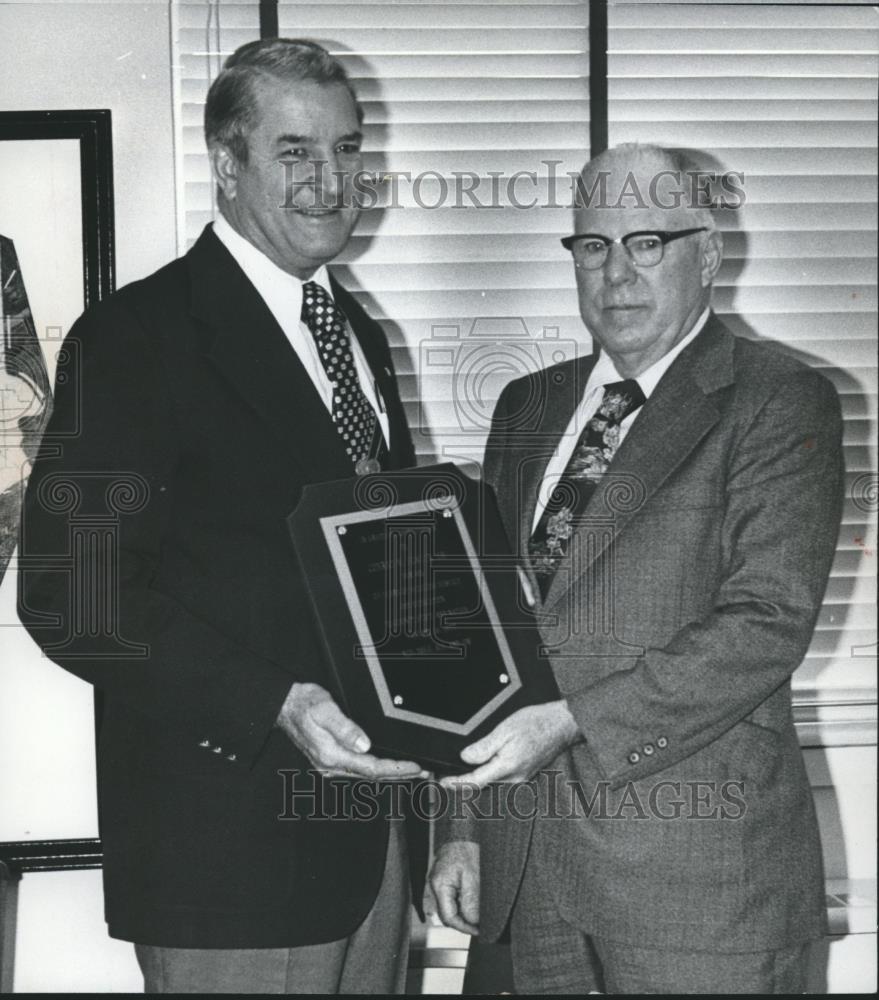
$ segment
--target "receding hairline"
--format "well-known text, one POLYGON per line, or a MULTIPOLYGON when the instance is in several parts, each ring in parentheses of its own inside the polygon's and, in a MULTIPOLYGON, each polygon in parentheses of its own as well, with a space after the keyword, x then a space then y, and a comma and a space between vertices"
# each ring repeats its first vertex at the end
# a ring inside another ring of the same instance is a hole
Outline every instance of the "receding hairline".
MULTIPOLYGON (((695 159, 686 151, 662 146, 657 144, 632 142, 611 147, 591 159, 585 164, 580 173, 581 182, 586 186, 604 171, 626 171, 626 177, 651 165, 657 168, 657 172, 668 171, 681 177, 702 174, 706 172, 695 159)), ((709 229, 716 229, 716 221, 709 206, 688 204, 678 206, 696 217, 709 229)), ((578 211, 588 210, 592 206, 581 203, 583 188, 578 184, 574 208, 578 211)))
POLYGON ((633 143, 620 144, 609 148, 587 162, 581 171, 581 176, 587 177, 610 162, 615 167, 619 161, 644 163, 654 160, 667 169, 684 172, 693 172, 699 170, 699 166, 693 158, 683 151, 650 143, 633 143))

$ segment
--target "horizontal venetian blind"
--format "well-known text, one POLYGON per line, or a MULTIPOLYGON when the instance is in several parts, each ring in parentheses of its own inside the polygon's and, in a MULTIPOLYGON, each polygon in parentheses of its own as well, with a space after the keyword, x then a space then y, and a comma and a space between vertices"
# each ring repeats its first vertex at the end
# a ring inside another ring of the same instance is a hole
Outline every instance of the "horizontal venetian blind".
POLYGON ((715 289, 715 309, 738 334, 775 340, 834 381, 843 403, 848 489, 836 560, 812 647, 795 680, 799 704, 836 702, 843 709, 837 718, 852 720, 863 710, 875 720, 876 593, 876 445, 877 385, 876 336, 877 70, 879 66, 879 18, 876 8, 834 5, 760 5, 611 3, 609 7, 609 142, 646 141, 703 152, 726 169, 744 172, 745 205, 723 223, 726 258, 715 289))
MULTIPOLYGON (((366 211, 335 273, 387 331, 421 461, 442 457, 464 461, 480 460, 493 405, 503 385, 517 375, 577 352, 582 333, 569 258, 557 240, 571 230, 569 171, 578 171, 589 154, 588 3, 572 0, 521 2, 449 2, 279 3, 279 34, 318 40, 345 63, 365 110, 364 168, 397 176, 395 194, 386 187, 382 200, 392 206, 366 211)), ((256 3, 183 3, 179 7, 178 39, 182 95, 181 141, 184 167, 185 241, 190 244, 212 213, 212 192, 200 128, 204 95, 220 61, 238 45, 258 36, 258 9, 256 3)))
POLYGON ((206 224, 214 219, 216 212, 211 172, 203 135, 203 118, 205 99, 211 83, 219 72, 225 59, 239 44, 259 38, 259 6, 257 0, 238 3, 219 0, 175 0, 171 7, 173 44, 172 76, 175 94, 177 202, 177 251, 182 254, 192 246, 206 224))

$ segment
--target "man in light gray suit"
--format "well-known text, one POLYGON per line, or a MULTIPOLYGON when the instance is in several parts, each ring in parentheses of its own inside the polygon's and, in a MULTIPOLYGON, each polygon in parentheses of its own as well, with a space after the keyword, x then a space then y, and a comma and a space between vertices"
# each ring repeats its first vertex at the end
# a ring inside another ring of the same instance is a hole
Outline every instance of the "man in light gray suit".
POLYGON ((770 347, 734 337, 710 310, 711 287, 721 265, 722 240, 709 211, 692 198, 683 158, 655 147, 623 146, 601 155, 584 168, 574 235, 563 242, 573 254, 581 313, 597 353, 512 382, 498 400, 483 470, 495 491, 563 698, 519 711, 461 754, 474 771, 448 784, 492 790, 505 818, 478 820, 484 804, 471 799, 460 820, 443 824, 431 885, 445 923, 494 942, 509 923, 516 989, 525 992, 803 992, 808 943, 825 931, 822 861, 814 808, 792 718, 790 678, 809 645, 834 552, 842 495, 840 407, 827 379, 770 347))

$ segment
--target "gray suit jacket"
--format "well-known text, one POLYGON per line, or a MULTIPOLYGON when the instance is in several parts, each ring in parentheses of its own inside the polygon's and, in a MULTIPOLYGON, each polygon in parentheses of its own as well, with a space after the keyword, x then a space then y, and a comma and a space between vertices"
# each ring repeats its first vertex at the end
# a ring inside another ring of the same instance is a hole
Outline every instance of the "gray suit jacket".
MULTIPOLYGON (((751 951, 777 948, 821 934, 825 928, 822 859, 813 804, 792 719, 790 677, 809 645, 834 553, 842 500, 841 421, 837 393, 822 375, 764 345, 735 338, 715 316, 675 360, 635 421, 589 507, 537 616, 558 684, 586 738, 558 757, 539 778, 537 819, 517 799, 518 818, 476 823, 483 850, 481 936, 495 940, 508 919, 529 850, 563 914, 587 932, 611 940, 681 950, 751 951)), ((499 400, 486 450, 484 476, 495 489, 507 531, 525 566, 538 483, 596 360, 592 356, 511 382, 499 400)))

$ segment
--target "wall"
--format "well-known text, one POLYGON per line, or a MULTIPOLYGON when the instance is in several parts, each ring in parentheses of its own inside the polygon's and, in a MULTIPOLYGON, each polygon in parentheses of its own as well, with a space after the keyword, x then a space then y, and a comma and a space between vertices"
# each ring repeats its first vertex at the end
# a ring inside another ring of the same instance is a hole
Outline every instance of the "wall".
MULTIPOLYGON (((176 255, 169 7, 167 0, 92 2, 0 2, 0 111, 110 108, 113 120, 117 287, 150 273, 176 255)), ((0 787, 3 826, 20 827, 19 836, 94 836, 93 767, 90 688, 43 660, 33 643, 14 622, 14 573, 8 572, 0 593, 0 774, 13 774, 14 787, 0 787)), ((126 991, 142 988, 130 946, 108 941, 103 923, 99 871, 26 877, 21 884, 15 989, 19 991, 58 990, 126 991)), ((15 193, 0 190, 0 206, 15 193)))
POLYGON ((0 2, 0 110, 36 110, 110 108, 113 116, 117 286, 146 275, 176 255, 169 14, 167 0, 112 0, 108 2, 0 2))

